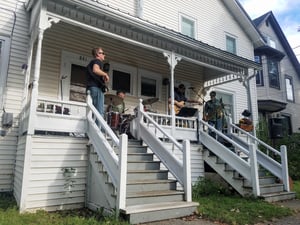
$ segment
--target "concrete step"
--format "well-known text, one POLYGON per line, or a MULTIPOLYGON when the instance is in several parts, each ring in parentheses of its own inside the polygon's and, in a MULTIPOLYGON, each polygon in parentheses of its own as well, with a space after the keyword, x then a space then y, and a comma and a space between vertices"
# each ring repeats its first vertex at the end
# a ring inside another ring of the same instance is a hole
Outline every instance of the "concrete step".
POLYGON ((131 224, 135 224, 164 220, 168 219, 177 218, 193 214, 193 212, 197 209, 198 203, 190 202, 184 202, 178 201, 180 202, 164 202, 149 204, 141 204, 132 206, 128 206, 124 209, 121 210, 121 212, 128 220, 131 224))
POLYGON ((127 193, 141 192, 150 191, 155 191, 174 190, 176 189, 176 185, 177 181, 173 180, 161 180, 153 179, 151 180, 134 180, 127 182, 127 193))
POLYGON ((158 190, 160 191, 145 191, 132 193, 128 193, 126 197, 126 206, 136 205, 139 204, 147 204, 154 203, 167 202, 184 201, 184 192, 180 191, 172 190, 166 190, 162 191, 158 190))
POLYGON ((278 192, 276 193, 264 194, 260 196, 266 201, 269 202, 275 202, 287 200, 294 199, 296 198, 296 192, 278 192))

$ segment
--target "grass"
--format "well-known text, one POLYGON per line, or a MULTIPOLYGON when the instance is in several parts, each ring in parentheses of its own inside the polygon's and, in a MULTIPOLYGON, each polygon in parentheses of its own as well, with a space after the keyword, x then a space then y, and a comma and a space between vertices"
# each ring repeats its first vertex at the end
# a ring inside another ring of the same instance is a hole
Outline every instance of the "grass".
MULTIPOLYGON (((280 218, 292 215, 292 210, 273 204, 265 202, 263 200, 251 198, 243 198, 230 192, 221 186, 208 180, 202 180, 202 181, 193 186, 193 201, 198 201, 200 204, 198 208, 198 214, 203 218, 210 220, 228 224, 237 225, 254 224, 265 221, 269 221, 275 218, 280 218)), ((39 211, 36 213, 29 213, 21 214, 20 215, 13 196, 9 194, 0 194, 0 225, 85 225, 129 225, 129 223, 125 221, 116 220, 116 218, 104 216, 101 212, 93 212, 87 209, 73 210, 63 211, 48 213, 44 211, 39 211)), ((293 189, 297 194, 297 198, 300 198, 300 181, 294 181, 293 189)))
POLYGON ((0 194, 0 225, 63 225, 128 225, 130 224, 124 221, 116 220, 115 217, 107 217, 103 216, 101 212, 93 212, 87 209, 73 210, 62 211, 56 212, 48 213, 44 211, 39 211, 35 213, 28 213, 20 214, 17 207, 16 203, 12 195, 8 194, 0 194))
MULTIPOLYGON (((221 185, 209 180, 203 180, 196 183, 193 187, 193 200, 199 202, 198 212, 202 218, 208 219, 213 221, 217 221, 228 224, 237 225, 254 224, 265 221, 269 221, 275 218, 280 218, 288 216, 293 214, 293 210, 274 204, 268 203, 260 199, 250 198, 243 198, 236 194, 230 192, 225 188, 221 185)), ((294 183, 299 184, 300 189, 300 182, 296 182, 294 183)), ((294 185, 294 190, 298 186, 294 185)))

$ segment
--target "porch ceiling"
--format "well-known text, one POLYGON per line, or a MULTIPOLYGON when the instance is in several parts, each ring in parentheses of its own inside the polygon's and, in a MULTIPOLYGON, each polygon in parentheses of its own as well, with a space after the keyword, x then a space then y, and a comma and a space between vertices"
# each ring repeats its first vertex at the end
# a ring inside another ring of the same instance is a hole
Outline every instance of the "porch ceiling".
MULTIPOLYGON (((260 65, 252 61, 227 52, 188 37, 179 33, 138 18, 121 12, 106 5, 94 1, 64 0, 50 1, 52 0, 44 0, 43 2, 46 7, 46 12, 48 19, 53 18, 57 18, 65 22, 106 36, 148 49, 158 52, 174 52, 184 60, 204 67, 204 70, 207 78, 223 76, 228 74, 243 75, 248 75, 248 69, 261 69, 260 65)), ((37 0, 31 0, 27 2, 28 10, 36 4, 37 0)))

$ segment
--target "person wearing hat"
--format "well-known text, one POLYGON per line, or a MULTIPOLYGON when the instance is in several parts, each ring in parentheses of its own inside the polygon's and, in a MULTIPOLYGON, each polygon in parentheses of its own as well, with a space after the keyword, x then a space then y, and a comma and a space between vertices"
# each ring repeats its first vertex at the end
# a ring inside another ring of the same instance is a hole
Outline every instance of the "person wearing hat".
POLYGON ((251 117, 251 112, 249 110, 245 109, 242 113, 243 118, 239 120, 239 127, 244 130, 248 132, 251 132, 253 129, 253 124, 250 118, 249 120, 250 115, 251 117))
MULTIPOLYGON (((205 103, 204 109, 203 112, 203 120, 207 122, 208 122, 208 124, 215 127, 216 129, 221 131, 222 129, 222 125, 223 109, 223 105, 216 97, 216 93, 215 91, 211 91, 210 93, 210 97, 211 99, 205 103)), ((210 132, 210 134, 213 134, 215 132, 210 132)))
MULTIPOLYGON (((184 84, 181 84, 177 87, 179 88, 175 88, 174 93, 174 105, 175 115, 178 115, 180 111, 185 105, 186 102, 193 103, 201 104, 201 102, 197 100, 189 99, 185 96, 185 92, 186 88, 185 88, 184 84)), ((169 98, 169 103, 171 103, 171 98, 169 98)), ((170 105, 169 106, 171 109, 170 105)))

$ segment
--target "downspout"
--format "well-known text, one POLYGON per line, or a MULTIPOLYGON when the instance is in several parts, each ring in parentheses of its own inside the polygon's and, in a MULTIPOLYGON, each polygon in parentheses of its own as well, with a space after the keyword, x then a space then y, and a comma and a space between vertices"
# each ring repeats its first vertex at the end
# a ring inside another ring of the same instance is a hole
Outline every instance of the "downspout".
POLYGON ((164 55, 167 59, 170 67, 171 73, 170 85, 171 101, 171 135, 174 136, 175 132, 175 122, 176 122, 175 118, 174 101, 174 71, 175 67, 177 64, 181 59, 182 58, 176 55, 175 54, 173 50, 170 54, 166 52, 163 53, 164 55))

